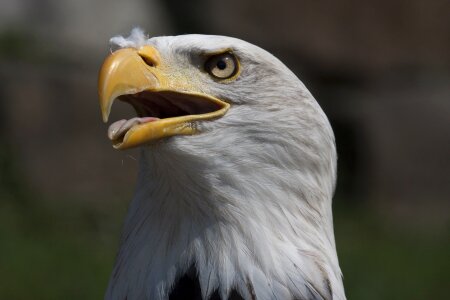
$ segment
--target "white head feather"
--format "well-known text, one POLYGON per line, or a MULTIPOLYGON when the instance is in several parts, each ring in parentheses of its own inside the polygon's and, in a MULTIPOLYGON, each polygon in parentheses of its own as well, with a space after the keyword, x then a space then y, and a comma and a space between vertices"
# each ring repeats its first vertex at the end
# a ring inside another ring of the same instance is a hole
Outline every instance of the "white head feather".
POLYGON ((297 77, 275 57, 258 47, 237 39, 219 36, 189 35, 146 39, 141 30, 135 30, 129 38, 117 37, 111 41, 123 47, 138 47, 144 44, 150 44, 157 48, 164 60, 177 67, 174 71, 189 77, 206 93, 229 102, 233 106, 225 116, 217 120, 198 124, 202 134, 174 137, 143 148, 137 189, 125 222, 121 245, 106 297, 112 299, 166 299, 177 279, 194 264, 198 273, 202 294, 205 299, 217 289, 224 300, 231 289, 235 289, 246 299, 250 299, 253 291, 258 300, 269 299, 345 299, 334 239, 331 205, 336 176, 336 155, 333 131, 325 115, 313 97, 297 77), (212 52, 218 49, 231 49, 239 59, 243 71, 237 80, 225 84, 214 81, 206 73, 200 71, 195 58, 199 53, 212 52))

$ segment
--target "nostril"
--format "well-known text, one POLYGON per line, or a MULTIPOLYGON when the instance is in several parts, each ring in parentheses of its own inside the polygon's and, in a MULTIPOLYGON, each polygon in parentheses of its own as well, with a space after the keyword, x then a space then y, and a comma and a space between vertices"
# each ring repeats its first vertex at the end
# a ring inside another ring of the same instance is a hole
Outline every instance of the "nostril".
POLYGON ((156 62, 153 58, 144 56, 142 55, 140 55, 142 59, 143 59, 146 64, 152 67, 155 67, 156 66, 156 62))
POLYGON ((160 58, 159 53, 154 47, 150 46, 142 46, 138 51, 139 56, 143 59, 146 64, 152 67, 158 66, 160 62, 160 58))

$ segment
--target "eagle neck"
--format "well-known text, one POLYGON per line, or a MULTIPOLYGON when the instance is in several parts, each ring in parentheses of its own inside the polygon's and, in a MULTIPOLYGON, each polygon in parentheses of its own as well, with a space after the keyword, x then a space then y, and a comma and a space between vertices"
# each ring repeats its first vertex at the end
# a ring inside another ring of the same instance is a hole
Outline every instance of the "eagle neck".
MULTIPOLYGON (((180 277, 195 265, 202 293, 205 299, 217 290, 224 300, 233 288, 246 299, 250 299, 254 293, 258 299, 272 299, 275 292, 277 299, 287 299, 292 296, 306 298, 315 297, 345 299, 337 296, 342 288, 333 239, 328 230, 322 230, 330 224, 317 225, 306 231, 298 228, 308 228, 309 218, 301 216, 302 207, 284 207, 282 200, 274 204, 273 199, 239 198, 242 194, 236 194, 230 180, 223 180, 229 174, 221 174, 217 169, 211 174, 212 165, 194 160, 194 156, 174 152, 168 145, 143 150, 136 191, 125 222, 119 251, 107 294, 113 299, 132 298, 167 299, 172 287, 180 277), (298 209, 300 215, 293 213, 292 209, 298 209), (248 205, 242 205, 246 200, 248 205)), ((292 197, 288 192, 282 196, 292 197)))

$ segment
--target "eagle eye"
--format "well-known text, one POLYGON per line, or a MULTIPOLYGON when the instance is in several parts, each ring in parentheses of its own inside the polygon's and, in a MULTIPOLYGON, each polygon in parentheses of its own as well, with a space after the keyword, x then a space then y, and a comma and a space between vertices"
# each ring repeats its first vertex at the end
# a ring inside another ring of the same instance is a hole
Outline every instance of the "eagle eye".
POLYGON ((238 65, 236 57, 232 54, 227 52, 228 53, 223 53, 215 55, 209 57, 205 64, 205 70, 212 76, 218 79, 226 79, 230 78, 236 74, 238 70, 238 65))

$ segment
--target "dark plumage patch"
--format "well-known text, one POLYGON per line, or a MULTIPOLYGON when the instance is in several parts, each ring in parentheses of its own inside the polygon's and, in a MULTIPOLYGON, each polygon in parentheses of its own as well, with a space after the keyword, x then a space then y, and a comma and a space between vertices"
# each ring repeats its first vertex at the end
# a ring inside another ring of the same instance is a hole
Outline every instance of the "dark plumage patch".
MULTIPOLYGON (((196 269, 193 267, 191 267, 186 274, 179 278, 172 290, 169 296, 169 300, 222 300, 219 294, 218 290, 215 290, 208 299, 202 299, 201 289, 196 269)), ((331 299, 331 290, 329 294, 326 298, 318 292, 312 285, 309 289, 310 294, 308 295, 307 299, 292 299, 295 300, 318 300, 331 299)), ((230 293, 228 299, 224 300, 245 300, 237 291, 233 289, 230 293)), ((254 289, 252 283, 248 280, 247 285, 248 291, 250 295, 250 300, 257 300, 254 289)), ((283 300, 288 300, 286 299, 280 299, 283 300)))
MULTIPOLYGON (((181 277, 175 285, 171 293, 170 292, 169 300, 187 299, 198 300, 203 300, 202 298, 200 286, 199 282, 198 277, 192 278, 189 274, 185 274, 185 275, 181 277)), ((215 298, 212 299, 216 300, 215 298)))
MULTIPOLYGON (((195 268, 191 268, 188 272, 180 278, 178 280, 171 292, 169 296, 169 300, 204 300, 202 298, 200 285, 197 273, 195 268)), ((227 300, 245 300, 236 290, 232 290, 227 300)), ((219 294, 218 289, 211 294, 208 300, 222 300, 219 294)))

